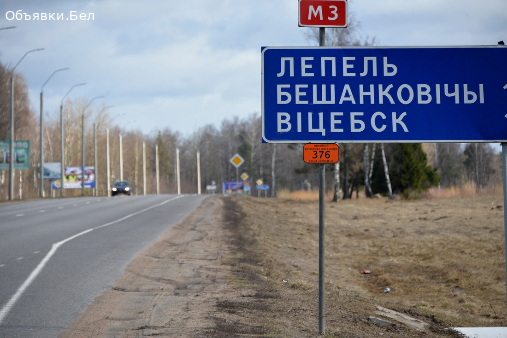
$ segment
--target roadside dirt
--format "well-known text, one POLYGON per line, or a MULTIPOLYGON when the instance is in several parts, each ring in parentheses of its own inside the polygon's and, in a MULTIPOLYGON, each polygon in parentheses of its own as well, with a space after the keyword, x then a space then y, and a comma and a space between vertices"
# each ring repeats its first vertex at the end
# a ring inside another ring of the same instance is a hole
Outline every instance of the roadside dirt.
MULTIPOLYGON (((209 197, 193 214, 180 224, 170 229, 127 266, 124 274, 111 289, 99 296, 87 310, 62 337, 142 337, 149 336, 172 337, 317 337, 318 331, 318 203, 314 201, 296 201, 285 199, 262 199, 242 197, 209 197)), ((326 337, 460 337, 448 327, 468 326, 507 326, 507 308, 505 301, 505 267, 503 221, 503 198, 499 196, 391 201, 382 198, 351 200, 326 204, 326 337), (388 310, 419 320, 425 328, 421 332, 385 315, 388 310), (371 315, 393 324, 371 320, 371 315), (380 313, 378 306, 388 309, 380 313)))
POLYGON ((112 288, 98 297, 61 337, 144 337, 149 336, 172 337, 202 337, 214 327, 214 320, 210 316, 214 311, 217 300, 232 290, 226 279, 229 274, 230 267, 222 264, 222 260, 229 255, 226 236, 222 227, 222 200, 218 198, 207 198, 196 210, 181 223, 169 229, 155 242, 132 261, 112 288))

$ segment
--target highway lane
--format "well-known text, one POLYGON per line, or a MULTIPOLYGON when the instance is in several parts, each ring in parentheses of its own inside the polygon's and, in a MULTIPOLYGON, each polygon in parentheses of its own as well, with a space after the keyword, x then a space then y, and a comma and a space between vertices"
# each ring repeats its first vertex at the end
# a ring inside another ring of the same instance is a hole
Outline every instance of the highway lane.
POLYGON ((117 198, 97 197, 54 199, 0 204, 0 337, 55 337, 61 332, 104 290, 110 287, 121 274, 126 265, 143 249, 169 227, 179 222, 199 205, 206 196, 149 195, 117 198))

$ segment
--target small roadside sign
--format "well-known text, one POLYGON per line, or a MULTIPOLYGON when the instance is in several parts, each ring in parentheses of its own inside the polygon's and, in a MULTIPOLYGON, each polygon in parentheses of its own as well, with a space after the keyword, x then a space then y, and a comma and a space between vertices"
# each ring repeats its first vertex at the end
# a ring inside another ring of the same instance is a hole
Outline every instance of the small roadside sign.
POLYGON ((258 190, 269 190, 269 185, 265 184, 259 184, 261 185, 257 185, 256 188, 258 190))
POLYGON ((263 183, 264 182, 260 179, 259 178, 256 182, 257 185, 262 185, 263 183))
POLYGON ((299 0, 299 26, 308 27, 323 27, 346 28, 348 24, 347 19, 347 0, 299 0))
POLYGON ((247 173, 243 173, 241 176, 242 180, 245 181, 249 178, 248 174, 247 173))
POLYGON ((217 190, 217 186, 215 185, 207 185, 206 188, 207 191, 210 192, 208 191, 215 192, 217 190))
POLYGON ((337 163, 339 160, 339 149, 337 144, 305 144, 303 148, 303 159, 305 163, 319 163, 323 164, 330 163, 337 163))
POLYGON ((235 154, 230 160, 231 164, 232 164, 237 168, 243 164, 244 160, 239 154, 235 154))

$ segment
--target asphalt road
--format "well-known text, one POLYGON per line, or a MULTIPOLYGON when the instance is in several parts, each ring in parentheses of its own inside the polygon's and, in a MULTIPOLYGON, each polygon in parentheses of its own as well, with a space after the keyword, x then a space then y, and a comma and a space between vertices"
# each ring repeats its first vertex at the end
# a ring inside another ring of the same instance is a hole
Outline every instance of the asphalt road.
POLYGON ((101 292, 111 287, 113 283, 122 273, 126 265, 165 230, 181 221, 201 203, 205 196, 150 195, 146 196, 103 198, 97 197, 75 198, 6 203, 0 203, 0 337, 55 337, 69 326, 101 292))

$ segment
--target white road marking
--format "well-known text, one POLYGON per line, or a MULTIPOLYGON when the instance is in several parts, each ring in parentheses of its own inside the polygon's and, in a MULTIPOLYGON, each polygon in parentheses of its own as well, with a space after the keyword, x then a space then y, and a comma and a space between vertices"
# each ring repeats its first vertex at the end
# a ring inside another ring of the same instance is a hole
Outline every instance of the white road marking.
POLYGON ((16 217, 20 217, 24 216, 24 214, 16 214, 16 217))
POLYGON ((5 318, 11 310, 17 301, 23 294, 28 287, 29 287, 51 258, 60 246, 76 238, 88 233, 117 223, 152 209, 166 204, 172 201, 185 196, 180 195, 155 205, 146 208, 134 213, 125 216, 116 220, 91 229, 86 230, 52 245, 51 249, 42 260, 37 267, 33 270, 29 276, 18 289, 16 292, 0 310, 0 326, 5 318))
POLYGON ((4 264, 0 264, 0 268, 2 267, 6 267, 5 266, 4 264))
POLYGON ((38 212, 43 213, 45 212, 45 210, 41 210, 38 212))
POLYGON ((37 254, 41 252, 39 251, 36 251, 32 253, 37 254))
POLYGON ((15 260, 22 260, 23 258, 24 257, 19 257, 15 260))
POLYGON ((58 209, 63 209, 63 206, 59 206, 58 209))

